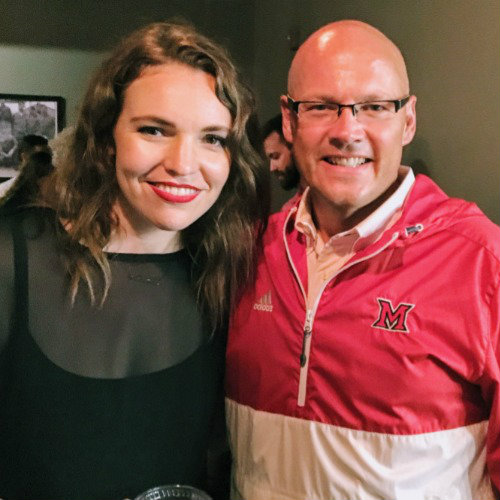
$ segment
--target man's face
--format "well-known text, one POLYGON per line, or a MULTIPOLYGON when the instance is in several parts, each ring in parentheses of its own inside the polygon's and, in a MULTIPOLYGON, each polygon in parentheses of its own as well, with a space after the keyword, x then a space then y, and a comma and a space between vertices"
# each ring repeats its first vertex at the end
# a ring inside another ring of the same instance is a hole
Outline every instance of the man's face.
MULTIPOLYGON (((406 106, 388 120, 366 124, 360 123, 353 115, 350 109, 344 108, 338 119, 321 125, 302 122, 300 117, 287 108, 285 97, 282 101, 285 138, 292 143, 295 160, 299 169, 310 187, 314 210, 326 213, 332 210, 346 218, 357 212, 367 216, 376 207, 377 203, 395 182, 400 164, 403 146, 412 140, 415 129, 415 97, 412 97, 406 106)), ((327 101, 348 104, 377 100, 392 100, 404 98, 407 94, 401 74, 387 55, 363 46, 341 45, 338 50, 331 44, 327 51, 318 49, 306 51, 296 68, 289 93, 293 100, 327 101)))
POLYGON ((290 189, 296 185, 296 174, 290 149, 287 144, 283 141, 279 133, 274 131, 270 133, 264 141, 264 149, 270 163, 270 170, 277 177, 280 184, 283 189, 290 189), (290 185, 292 182, 292 176, 293 178, 294 185, 290 185))

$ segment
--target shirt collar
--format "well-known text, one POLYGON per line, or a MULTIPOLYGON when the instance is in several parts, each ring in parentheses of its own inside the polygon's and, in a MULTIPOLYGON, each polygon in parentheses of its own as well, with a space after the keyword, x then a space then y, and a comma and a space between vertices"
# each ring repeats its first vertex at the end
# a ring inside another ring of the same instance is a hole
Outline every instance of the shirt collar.
POLYGON ((391 220, 402 207, 405 199, 411 188, 415 180, 414 174, 410 167, 405 166, 401 166, 398 173, 400 184, 392 195, 381 205, 355 227, 362 238, 366 238, 375 233, 385 229, 391 220))
MULTIPOLYGON (((350 230, 340 234, 345 235, 356 233, 359 240, 363 241, 367 244, 377 239, 386 228, 390 224, 394 223, 403 204, 415 180, 414 174, 410 167, 404 166, 400 166, 398 176, 401 180, 399 185, 393 194, 381 205, 372 213, 350 230)), ((299 204, 295 221, 295 228, 306 236, 308 246, 314 245, 317 239, 317 231, 312 216, 310 197, 310 189, 306 188, 299 204)), ((331 238, 335 238, 341 235, 335 235, 331 238)))
POLYGON ((312 214, 310 202, 310 191, 309 187, 306 187, 299 203, 295 220, 295 229, 306 236, 308 246, 310 246, 316 241, 317 235, 316 227, 312 218, 312 214))

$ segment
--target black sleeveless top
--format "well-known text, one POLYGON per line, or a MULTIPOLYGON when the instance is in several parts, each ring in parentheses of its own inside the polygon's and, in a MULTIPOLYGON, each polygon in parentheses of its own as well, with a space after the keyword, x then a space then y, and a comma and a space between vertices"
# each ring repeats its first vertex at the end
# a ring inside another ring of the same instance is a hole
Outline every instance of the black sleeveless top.
POLYGON ((0 294, 4 294, 0 327, 0 498, 8 500, 114 500, 132 498, 144 490, 161 484, 182 483, 205 488, 206 455, 214 418, 222 402, 223 338, 218 333, 211 337, 198 312, 189 281, 190 260, 184 251, 163 255, 111 255, 110 260, 113 280, 109 296, 102 309, 91 307, 82 285, 73 308, 68 302, 66 277, 57 250, 52 212, 31 210, 21 215, 4 218, 0 223, 0 243, 4 256, 11 248, 15 256, 14 288, 7 280, 8 270, 4 261, 0 270, 0 294), (9 241, 7 226, 13 227, 14 239, 9 241))

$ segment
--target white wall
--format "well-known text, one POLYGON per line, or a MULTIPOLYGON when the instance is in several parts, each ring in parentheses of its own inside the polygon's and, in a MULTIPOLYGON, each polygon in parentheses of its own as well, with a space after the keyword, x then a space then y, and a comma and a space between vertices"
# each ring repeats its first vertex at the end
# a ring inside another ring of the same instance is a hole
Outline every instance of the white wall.
POLYGON ((2 69, 0 73, 0 93, 9 93, 63 96, 66 101, 66 124, 70 124, 75 120, 78 107, 90 75, 99 64, 105 53, 98 52, 48 48, 39 48, 23 46, 12 46, 0 45, 0 65, 2 69))
POLYGON ((287 45, 285 38, 288 31, 299 26, 302 39, 320 26, 335 20, 347 18, 359 19, 373 24, 389 36, 401 49, 407 61, 413 93, 417 94, 417 136, 405 152, 404 158, 407 164, 419 159, 428 165, 431 175, 448 194, 475 201, 490 218, 500 224, 500 22, 500 2, 496 0, 347 0, 256 0, 254 83, 261 100, 262 118, 267 118, 278 111, 278 96, 285 90, 287 69, 293 54, 287 45))

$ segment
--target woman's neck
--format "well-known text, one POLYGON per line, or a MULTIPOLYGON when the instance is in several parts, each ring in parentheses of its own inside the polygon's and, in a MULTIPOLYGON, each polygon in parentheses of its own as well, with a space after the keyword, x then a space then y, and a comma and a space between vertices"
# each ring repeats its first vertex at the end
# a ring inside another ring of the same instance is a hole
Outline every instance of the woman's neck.
POLYGON ((155 232, 153 235, 129 233, 122 228, 119 228, 112 232, 109 242, 105 247, 104 251, 112 253, 150 254, 171 253, 180 250, 182 246, 180 239, 180 233, 176 232, 164 231, 160 233, 155 232))
POLYGON ((161 229, 150 224, 142 224, 138 221, 131 222, 130 217, 125 216, 121 207, 119 204, 115 204, 113 211, 117 221, 117 226, 113 229, 108 243, 104 249, 105 252, 120 253, 155 254, 170 253, 180 250, 182 247, 180 231, 170 231, 161 229))

